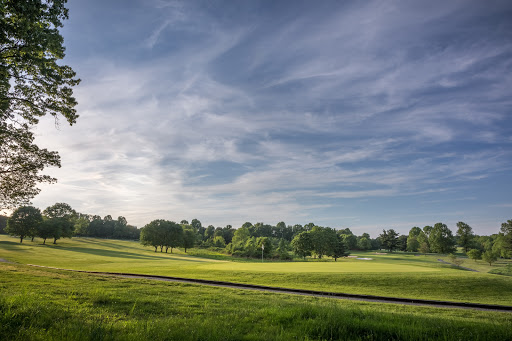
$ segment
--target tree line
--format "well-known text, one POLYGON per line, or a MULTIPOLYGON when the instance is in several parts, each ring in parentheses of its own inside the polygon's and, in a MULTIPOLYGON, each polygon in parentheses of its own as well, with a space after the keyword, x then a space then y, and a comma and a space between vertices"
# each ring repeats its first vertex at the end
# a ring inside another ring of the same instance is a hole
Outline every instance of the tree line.
POLYGON ((19 238, 21 244, 25 238, 29 238, 33 241, 35 237, 42 238, 45 245, 47 239, 53 239, 54 244, 61 238, 70 238, 75 235, 78 236, 139 240, 140 231, 137 227, 129 225, 124 217, 119 217, 116 221, 109 215, 102 219, 102 217, 78 213, 69 205, 65 203, 56 203, 42 211, 38 208, 31 206, 22 206, 15 210, 9 218, 5 217, 0 220, 0 232, 4 232, 19 238), (5 221, 5 227, 2 225, 5 221))
POLYGON ((192 247, 211 248, 239 257, 256 258, 260 257, 286 260, 295 257, 319 257, 329 256, 335 259, 348 255, 350 251, 380 250, 428 253, 450 254, 456 252, 456 247, 460 246, 469 257, 475 259, 483 259, 491 263, 498 258, 512 258, 512 220, 503 223, 499 233, 488 236, 475 235, 471 226, 463 222, 458 222, 455 235, 444 223, 439 222, 432 226, 412 227, 408 234, 401 235, 393 229, 384 229, 380 235, 373 240, 367 232, 357 237, 349 228, 340 229, 318 226, 315 223, 288 225, 281 221, 275 225, 245 222, 238 230, 229 225, 223 227, 205 226, 197 219, 193 219, 190 223, 186 220, 176 223, 172 221, 160 219, 152 221, 141 229, 128 224, 125 218, 121 216, 115 221, 110 215, 103 217, 78 213, 65 203, 57 203, 42 211, 31 206, 19 207, 9 218, 0 216, 0 231, 19 237, 21 242, 26 238, 41 237, 44 244, 47 238, 52 238, 54 243, 62 237, 76 236, 139 240, 143 245, 152 246, 157 250, 168 252, 177 247, 187 249, 192 247))
POLYGON ((396 250, 409 252, 434 253, 449 254, 455 252, 457 246, 461 247, 468 257, 475 260, 482 259, 491 264, 499 258, 512 258, 512 220, 508 220, 501 224, 501 228, 499 233, 488 236, 479 236, 474 233, 472 227, 464 222, 458 222, 455 236, 445 223, 437 223, 432 226, 426 226, 422 228, 416 226, 412 228, 407 235, 400 235, 392 229, 384 230, 379 236, 383 248, 391 252, 396 250))

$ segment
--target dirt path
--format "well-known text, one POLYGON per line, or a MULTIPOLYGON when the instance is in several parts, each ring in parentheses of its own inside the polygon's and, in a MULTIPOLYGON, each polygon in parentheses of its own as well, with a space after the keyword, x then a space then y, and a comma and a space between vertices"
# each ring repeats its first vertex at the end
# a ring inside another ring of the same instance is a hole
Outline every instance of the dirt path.
POLYGON ((405 305, 424 306, 463 309, 472 309, 488 311, 512 312, 512 306, 493 305, 485 304, 427 300, 421 299, 409 299, 392 297, 352 294, 310 290, 284 288, 259 285, 227 282, 210 280, 194 279, 166 276, 148 275, 125 273, 117 273, 88 271, 65 269, 36 265, 26 264, 30 266, 93 274, 136 279, 145 279, 172 282, 186 283, 228 288, 235 289, 251 290, 277 293, 329 298, 354 300, 368 302, 401 304, 405 305))

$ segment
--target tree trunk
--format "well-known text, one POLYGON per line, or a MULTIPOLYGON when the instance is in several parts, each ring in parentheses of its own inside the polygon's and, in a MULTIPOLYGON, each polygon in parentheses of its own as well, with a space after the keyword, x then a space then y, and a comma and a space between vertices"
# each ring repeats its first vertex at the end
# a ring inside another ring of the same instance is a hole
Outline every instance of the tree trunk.
POLYGON ((166 247, 166 253, 168 253, 168 248, 170 247, 166 247))
POLYGON ((162 254, 163 250, 163 245, 161 245, 160 247, 160 251, 162 254))
POLYGON ((56 244, 57 238, 54 238, 54 240, 53 244, 56 244))
POLYGON ((154 251, 156 254, 158 247, 157 246, 153 246, 155 247, 155 251, 154 251))
POLYGON ((187 248, 185 246, 184 252, 186 253, 187 248))
POLYGON ((46 238, 44 238, 43 241, 43 245, 45 245, 46 238))
POLYGON ((23 236, 20 236, 20 242, 21 244, 23 240, 23 236))
POLYGON ((174 253, 172 252, 173 248, 171 246, 171 254, 174 253))
POLYGON ((33 243, 34 239, 35 236, 32 236, 31 240, 33 243))

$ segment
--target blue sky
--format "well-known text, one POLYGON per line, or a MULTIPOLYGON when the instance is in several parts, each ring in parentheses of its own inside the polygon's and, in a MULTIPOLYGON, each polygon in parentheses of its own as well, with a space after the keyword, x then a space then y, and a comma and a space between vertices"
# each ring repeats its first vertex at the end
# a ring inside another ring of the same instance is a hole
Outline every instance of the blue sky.
POLYGON ((62 31, 68 54, 63 62, 73 67, 83 81, 75 90, 80 118, 72 128, 62 122, 58 130, 50 117, 37 127, 38 144, 60 152, 63 168, 47 170, 60 180, 57 185, 45 186, 33 203, 41 209, 56 202, 66 202, 82 213, 127 217, 129 222, 140 227, 154 219, 189 220, 197 218, 207 225, 238 227, 245 222, 303 224, 314 221, 318 225, 352 229, 357 235, 367 231, 375 238, 385 227, 405 233, 413 226, 426 226, 442 221, 455 231, 456 221, 465 221, 479 234, 497 233, 502 222, 512 217, 512 4, 508 1, 240 1, 91 0, 69 2, 70 18, 62 31))

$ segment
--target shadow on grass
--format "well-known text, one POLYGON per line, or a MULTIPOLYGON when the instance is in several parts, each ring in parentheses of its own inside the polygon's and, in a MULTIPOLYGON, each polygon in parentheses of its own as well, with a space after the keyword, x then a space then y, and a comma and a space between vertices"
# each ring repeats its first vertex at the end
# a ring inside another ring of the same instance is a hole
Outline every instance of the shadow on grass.
MULTIPOLYGON (((166 257, 163 253, 160 255, 143 255, 135 253, 129 252, 117 251, 111 250, 93 249, 82 247, 66 247, 62 249, 64 249, 67 251, 71 251, 107 257, 122 258, 130 259, 151 260, 176 260, 201 263, 206 261, 187 259, 188 258, 176 257, 170 258, 166 257)), ((164 254, 170 256, 170 254, 164 254)))
POLYGON ((25 244, 22 243, 21 245, 19 242, 19 238, 17 242, 13 241, 0 241, 0 246, 4 245, 9 247, 5 247, 7 248, 19 248, 25 244))
POLYGON ((129 249, 129 246, 116 244, 111 242, 107 242, 107 239, 101 240, 92 239, 88 239, 83 237, 79 237, 74 239, 76 240, 76 241, 89 244, 118 249, 129 249))

